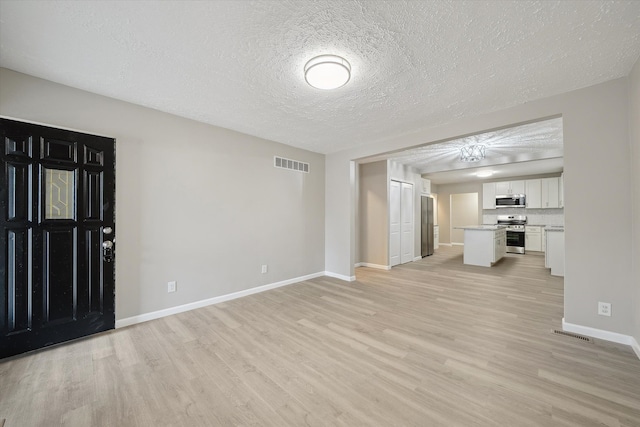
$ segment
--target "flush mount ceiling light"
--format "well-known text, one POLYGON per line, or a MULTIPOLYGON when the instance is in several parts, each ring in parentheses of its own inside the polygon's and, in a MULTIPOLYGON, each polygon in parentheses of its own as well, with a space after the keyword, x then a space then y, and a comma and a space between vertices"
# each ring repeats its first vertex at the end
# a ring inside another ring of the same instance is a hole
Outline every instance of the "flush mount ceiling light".
POLYGON ((468 145, 461 148, 460 155, 460 160, 464 162, 476 162, 485 159, 485 145, 468 145))
POLYGON ((343 58, 335 55, 320 55, 309 60, 304 67, 305 79, 309 85, 315 88, 326 90, 335 89, 345 85, 350 79, 351 68, 349 62, 343 58))

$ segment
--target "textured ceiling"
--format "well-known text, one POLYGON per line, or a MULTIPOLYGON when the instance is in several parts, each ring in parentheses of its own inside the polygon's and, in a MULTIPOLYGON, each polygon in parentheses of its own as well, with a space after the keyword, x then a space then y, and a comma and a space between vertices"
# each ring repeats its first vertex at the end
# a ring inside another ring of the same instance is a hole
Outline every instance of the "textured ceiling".
POLYGON ((568 1, 554 2, 408 1, 302 1, 208 1, 198 2, 12 1, 0 0, 0 66, 211 124, 326 154, 398 136, 469 116, 474 116, 627 75, 640 53, 640 2, 568 1), (344 56, 352 64, 352 80, 336 91, 318 91, 305 83, 302 71, 306 60, 327 52, 344 56))

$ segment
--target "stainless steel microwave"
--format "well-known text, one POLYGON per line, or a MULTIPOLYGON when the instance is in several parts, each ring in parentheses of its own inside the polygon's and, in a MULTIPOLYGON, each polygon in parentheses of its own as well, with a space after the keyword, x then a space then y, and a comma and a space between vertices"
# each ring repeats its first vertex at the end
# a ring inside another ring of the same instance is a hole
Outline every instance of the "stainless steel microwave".
POLYGON ((504 208, 513 207, 522 208, 526 207, 526 202, 524 194, 516 194, 512 195, 496 195, 496 208, 504 208))

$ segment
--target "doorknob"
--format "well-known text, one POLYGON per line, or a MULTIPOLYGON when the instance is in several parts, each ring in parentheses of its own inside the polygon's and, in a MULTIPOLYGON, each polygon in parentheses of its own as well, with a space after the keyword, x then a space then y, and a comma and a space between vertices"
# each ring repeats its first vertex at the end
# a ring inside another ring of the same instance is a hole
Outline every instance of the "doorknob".
POLYGON ((112 262, 114 254, 113 253, 113 242, 108 240, 102 243, 103 251, 103 260, 107 262, 112 262))

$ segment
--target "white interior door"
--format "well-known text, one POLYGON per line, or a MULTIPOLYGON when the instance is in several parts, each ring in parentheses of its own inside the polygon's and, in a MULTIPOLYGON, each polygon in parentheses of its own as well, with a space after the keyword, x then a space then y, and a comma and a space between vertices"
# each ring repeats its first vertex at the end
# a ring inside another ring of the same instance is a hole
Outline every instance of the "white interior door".
POLYGON ((392 266, 400 264, 401 244, 401 183, 397 181, 391 181, 390 184, 389 209, 390 234, 389 245, 389 260, 390 266, 392 266))
POLYGON ((414 257, 414 227, 413 220, 414 214, 413 209, 414 203, 413 184, 403 183, 401 185, 401 206, 400 210, 401 220, 401 263, 411 262, 414 257))

